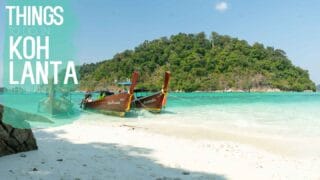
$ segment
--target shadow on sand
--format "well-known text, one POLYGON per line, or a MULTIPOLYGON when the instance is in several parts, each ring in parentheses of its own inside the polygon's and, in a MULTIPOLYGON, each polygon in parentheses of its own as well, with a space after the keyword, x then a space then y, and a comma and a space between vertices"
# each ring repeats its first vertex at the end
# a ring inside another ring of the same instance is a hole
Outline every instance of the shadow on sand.
POLYGON ((0 159, 0 173, 3 179, 65 179, 69 180, 100 179, 148 179, 160 180, 199 179, 222 180, 226 179, 223 175, 211 174, 200 172, 195 172, 189 171, 179 168, 171 168, 162 165, 155 160, 147 156, 154 152, 150 149, 128 146, 124 146, 117 144, 91 143, 89 144, 76 144, 57 137, 65 131, 56 131, 53 133, 49 133, 38 130, 35 133, 38 138, 39 150, 31 152, 4 157, 0 159))

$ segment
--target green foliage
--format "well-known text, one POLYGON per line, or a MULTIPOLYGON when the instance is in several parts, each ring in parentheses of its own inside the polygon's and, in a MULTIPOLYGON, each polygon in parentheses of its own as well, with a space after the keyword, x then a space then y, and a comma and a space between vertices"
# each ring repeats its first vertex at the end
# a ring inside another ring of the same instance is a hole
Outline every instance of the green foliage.
POLYGON ((223 36, 213 32, 209 39, 204 33, 194 34, 186 34, 182 33, 174 35, 169 38, 165 37, 151 41, 146 41, 141 44, 132 50, 127 50, 121 53, 115 55, 112 59, 94 64, 85 64, 80 68, 81 84, 81 89, 93 89, 97 86, 98 82, 112 83, 130 78, 131 73, 135 70, 140 72, 139 86, 145 88, 156 90, 160 89, 164 72, 168 70, 172 72, 172 78, 170 86, 171 90, 193 91, 200 90, 206 91, 215 90, 222 90, 231 88, 236 89, 249 90, 253 88, 277 88, 288 91, 316 90, 316 86, 310 79, 307 71, 293 65, 286 55, 284 51, 270 47, 264 47, 264 45, 257 43, 250 45, 245 41, 227 36, 223 36))

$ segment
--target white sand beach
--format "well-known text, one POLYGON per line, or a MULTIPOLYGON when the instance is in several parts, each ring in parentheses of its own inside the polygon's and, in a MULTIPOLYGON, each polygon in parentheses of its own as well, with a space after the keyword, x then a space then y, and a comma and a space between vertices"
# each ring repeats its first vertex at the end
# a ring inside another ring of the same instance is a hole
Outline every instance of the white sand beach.
POLYGON ((227 130, 220 127, 213 127, 209 128, 198 126, 156 121, 128 121, 124 119, 117 121, 104 121, 104 115, 85 115, 80 119, 72 124, 54 128, 42 129, 35 129, 34 132, 38 142, 39 150, 4 157, 0 158, 0 171, 1 179, 9 180, 14 179, 64 179, 68 180, 107 179, 170 179, 251 179, 320 179, 320 138, 287 138, 248 132, 227 130))

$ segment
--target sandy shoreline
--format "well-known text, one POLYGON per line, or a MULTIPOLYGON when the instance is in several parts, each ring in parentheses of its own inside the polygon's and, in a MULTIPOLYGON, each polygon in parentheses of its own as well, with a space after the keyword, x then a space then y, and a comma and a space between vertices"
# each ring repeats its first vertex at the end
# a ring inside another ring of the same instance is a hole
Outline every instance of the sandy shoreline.
MULTIPOLYGON (((319 142, 315 142, 316 139, 299 139, 279 138, 253 135, 248 132, 228 132, 220 129, 207 129, 203 127, 192 128, 185 125, 172 125, 165 123, 125 121, 114 122, 106 121, 90 121, 86 116, 70 125, 54 128, 34 130, 38 141, 39 150, 0 158, 0 174, 3 179, 124 179, 320 179, 320 155, 318 150, 319 142)), ((99 115, 95 118, 104 118, 99 115)))

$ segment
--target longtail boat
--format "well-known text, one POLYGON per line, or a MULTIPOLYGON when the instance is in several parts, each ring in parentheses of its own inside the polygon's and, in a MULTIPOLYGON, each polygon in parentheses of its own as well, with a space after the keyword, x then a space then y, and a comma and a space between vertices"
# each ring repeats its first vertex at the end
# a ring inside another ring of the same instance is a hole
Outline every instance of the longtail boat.
POLYGON ((132 100, 134 95, 134 89, 137 83, 138 77, 139 76, 137 72, 133 72, 131 80, 131 84, 129 92, 124 92, 116 94, 110 95, 108 95, 100 99, 93 101, 91 101, 84 99, 82 103, 82 108, 105 114, 115 115, 123 117, 127 114, 126 113, 130 111, 131 105, 132 100))
POLYGON ((165 76, 163 85, 162 90, 158 92, 151 95, 145 96, 135 97, 135 98, 132 102, 132 106, 136 108, 142 108, 147 110, 151 112, 157 113, 161 112, 161 111, 166 104, 167 100, 168 90, 170 78, 171 73, 167 71, 166 73, 165 71, 165 76))

